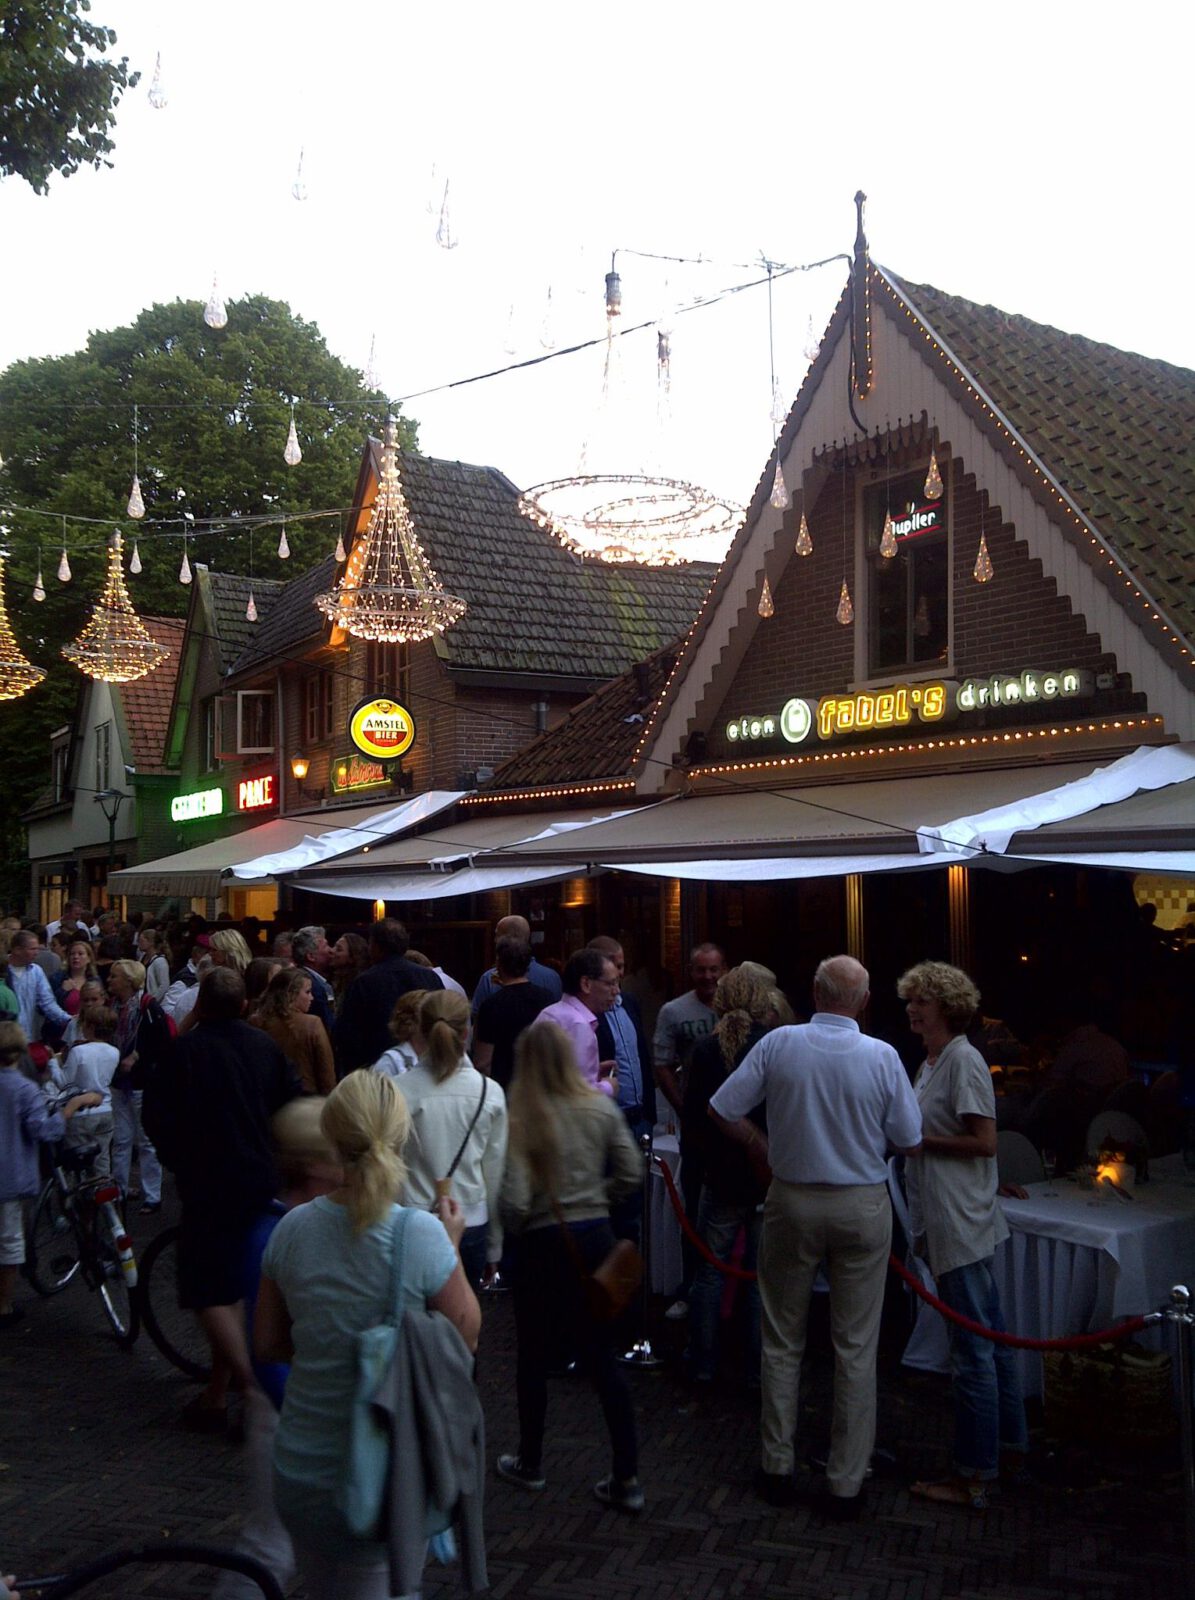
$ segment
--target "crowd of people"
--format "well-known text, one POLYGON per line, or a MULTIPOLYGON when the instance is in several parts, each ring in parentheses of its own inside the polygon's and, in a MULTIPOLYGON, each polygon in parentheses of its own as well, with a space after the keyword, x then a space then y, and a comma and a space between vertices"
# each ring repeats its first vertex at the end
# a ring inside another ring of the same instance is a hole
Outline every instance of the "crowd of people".
MULTIPOLYGON (((981 1328, 1003 1327, 991 1260, 1007 1229, 997 1202, 997 1109, 990 1066, 967 1033, 980 1025, 979 993, 965 972, 932 960, 908 969, 897 988, 925 1057, 912 1079, 892 1045, 861 1031, 870 977, 850 956, 830 956, 816 969, 810 1020, 798 1023, 771 970, 749 960, 729 969, 712 942, 691 951, 688 987, 645 1025, 617 939, 601 934, 557 968, 534 957, 525 920, 507 916, 494 929, 494 961, 469 993, 387 918, 330 942, 322 926, 267 934, 257 925, 119 923, 68 904, 57 925, 0 927, 0 1220, 0 1328, 16 1320, 22 1204, 37 1188, 37 1143, 60 1138, 91 1141, 129 1203, 152 1215, 161 1207, 162 1167, 172 1173, 180 1204, 180 1300, 199 1320, 211 1349, 211 1377, 180 1418, 194 1432, 248 1431, 259 1490, 245 1540, 283 1577, 299 1568, 312 1596, 380 1596, 421 1551, 348 1531, 340 1497, 361 1336, 394 1306, 437 1310, 484 1361, 480 1291, 500 1283, 514 1292, 519 1438, 495 1457, 496 1474, 533 1495, 545 1487, 549 1375, 575 1367, 592 1382, 610 1438, 611 1471, 593 1487, 600 1502, 632 1516, 645 1507, 632 1396, 615 1351, 625 1329, 593 1315, 586 1285, 620 1240, 641 1240, 643 1141, 665 1122, 679 1129, 684 1207, 695 1237, 666 1315, 688 1322, 687 1375, 700 1387, 724 1371, 722 1269, 734 1258, 753 1280, 744 1290, 746 1381, 761 1391, 759 1494, 777 1506, 794 1502, 799 1386, 814 1285, 828 1286, 835 1378, 830 1447, 820 1508, 839 1521, 859 1515, 875 1437, 877 1345, 894 1217, 888 1191, 893 1156, 903 1161, 914 1248, 930 1265, 942 1300, 981 1328), (54 1113, 39 1085, 74 1094, 54 1113)), ((1014 1367, 1001 1345, 950 1324, 956 1431, 949 1472, 912 1490, 934 1502, 983 1509, 994 1480, 1024 1476, 1027 1433, 1014 1367)))

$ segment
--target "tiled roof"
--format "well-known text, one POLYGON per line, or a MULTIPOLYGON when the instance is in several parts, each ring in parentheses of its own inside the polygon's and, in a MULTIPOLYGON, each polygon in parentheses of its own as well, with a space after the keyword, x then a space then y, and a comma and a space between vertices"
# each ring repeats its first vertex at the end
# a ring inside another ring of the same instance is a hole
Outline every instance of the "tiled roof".
POLYGON ((498 768, 487 792, 625 776, 628 770, 647 715, 661 692, 682 646, 679 639, 652 653, 640 664, 611 681, 573 709, 558 726, 544 734, 498 768))
MULTIPOLYGON (((403 485, 417 534, 446 590, 467 600, 469 610, 441 640, 449 666, 459 669, 605 679, 620 673, 688 628, 717 568, 707 562, 672 568, 623 567, 579 559, 518 511, 518 489, 496 469, 405 453, 400 460, 403 485)), ((257 627, 235 667, 239 671, 295 648, 319 632, 323 620, 314 608, 314 595, 333 585, 337 569, 331 558, 288 584, 283 599, 257 627)), ((371 440, 375 482, 379 447, 371 440)))
POLYGON ((970 374, 1085 516, 1188 638, 1195 636, 1195 372, 1103 344, 920 285, 884 273, 970 374))
POLYGON ((251 581, 247 576, 207 571, 206 576, 210 589, 221 672, 228 672, 257 637, 275 611, 275 602, 287 585, 279 580, 256 578, 251 581), (250 622, 245 615, 251 589, 258 612, 258 622, 250 622))
POLYGON ((166 772, 163 761, 169 721, 185 628, 184 620, 147 616, 142 619, 154 639, 170 651, 168 658, 143 678, 119 686, 118 690, 123 708, 131 749, 131 758, 139 776, 166 772))

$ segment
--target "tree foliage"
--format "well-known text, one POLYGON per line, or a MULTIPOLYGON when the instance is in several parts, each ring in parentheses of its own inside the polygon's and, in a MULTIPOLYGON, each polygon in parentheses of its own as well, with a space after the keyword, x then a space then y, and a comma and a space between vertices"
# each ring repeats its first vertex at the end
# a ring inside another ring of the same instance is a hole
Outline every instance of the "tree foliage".
MULTIPOLYGON (((0 819, 0 900, 24 889, 27 873, 17 816, 48 783, 49 733, 71 717, 80 676, 60 655, 61 646, 79 633, 100 590, 108 535, 119 527, 128 551, 136 537, 143 571, 127 578, 132 601, 141 614, 185 616, 190 590, 177 582, 186 528, 189 558, 218 570, 289 579, 333 550, 343 516, 302 520, 310 511, 344 512, 350 505, 366 437, 378 434, 390 407, 380 392, 363 390, 361 374, 330 355, 318 328, 266 296, 251 296, 228 305, 228 326, 216 332, 204 324, 202 304, 186 300, 148 308, 130 326, 91 335, 84 350, 64 357, 19 361, 0 374, 0 521, 6 529, 8 606, 19 641, 29 658, 47 670, 47 679, 19 701, 0 704, 0 767, 14 803, 0 819), (137 408, 138 468, 147 517, 138 524, 125 516, 134 466, 134 404, 137 408), (283 460, 292 402, 304 459, 292 469, 283 460), (255 519, 286 515, 291 560, 278 560, 279 522, 262 527, 255 519), (73 578, 67 585, 55 577, 64 537, 73 578), (39 563, 48 597, 40 605, 30 599, 39 563), (212 519, 223 523, 220 531, 204 530, 212 519)), ((416 446, 415 424, 400 418, 399 439, 408 450, 416 446)))
POLYGON ((83 165, 113 165, 105 159, 115 147, 109 131, 115 124, 116 108, 124 91, 137 85, 139 74, 128 70, 128 58, 108 59, 108 51, 117 43, 114 30, 87 20, 91 0, 4 0, 0 8, 0 172, 24 178, 36 192, 45 193, 54 171, 69 177, 83 165))

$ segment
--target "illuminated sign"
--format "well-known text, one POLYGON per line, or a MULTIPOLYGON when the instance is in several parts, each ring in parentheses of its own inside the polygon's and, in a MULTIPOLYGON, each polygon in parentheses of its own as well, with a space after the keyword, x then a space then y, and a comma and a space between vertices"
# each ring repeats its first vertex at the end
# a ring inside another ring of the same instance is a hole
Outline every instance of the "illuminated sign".
POLYGON ((238 785, 238 809, 242 811, 257 810, 272 807, 275 803, 275 773, 259 777, 241 780, 238 785))
POLYGON ((390 784, 390 776, 387 767, 381 762, 365 759, 356 755, 347 755, 334 759, 331 769, 331 787, 335 794, 362 790, 390 784))
POLYGON ((349 726, 349 736, 356 750, 374 761, 384 761, 400 757, 411 747, 415 737, 415 722, 409 711, 396 701, 382 697, 373 697, 360 702, 353 711, 349 726))
POLYGON ((934 680, 824 697, 815 702, 792 697, 779 712, 738 717, 725 725, 726 738, 731 744, 782 739, 791 744, 801 743, 814 731, 819 740, 900 729, 915 723, 937 723, 952 718, 954 714, 1047 703, 1062 698, 1086 697, 1094 691, 1094 674, 1080 669, 1033 670, 968 679, 959 685, 947 680, 934 680))
POLYGON ((171 818, 177 822, 192 820, 204 817, 222 815, 224 807, 224 791, 218 787, 177 796, 171 800, 171 818))
POLYGON ((928 502, 923 499, 919 502, 910 502, 904 510, 892 513, 892 530, 896 539, 903 542, 942 531, 945 525, 941 500, 928 502))

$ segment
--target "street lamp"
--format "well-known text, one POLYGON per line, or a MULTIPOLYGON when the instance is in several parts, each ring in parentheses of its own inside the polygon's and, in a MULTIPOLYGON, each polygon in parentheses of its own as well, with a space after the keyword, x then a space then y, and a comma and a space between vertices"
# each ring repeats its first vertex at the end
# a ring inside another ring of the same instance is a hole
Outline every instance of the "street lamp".
MULTIPOLYGON (((121 806, 126 800, 132 800, 135 796, 121 789, 108 788, 94 794, 94 802, 100 805, 109 825, 109 844, 107 874, 109 880, 114 869, 115 853, 115 830, 121 806)), ((112 897, 110 889, 106 883, 106 888, 110 910, 112 897)))

